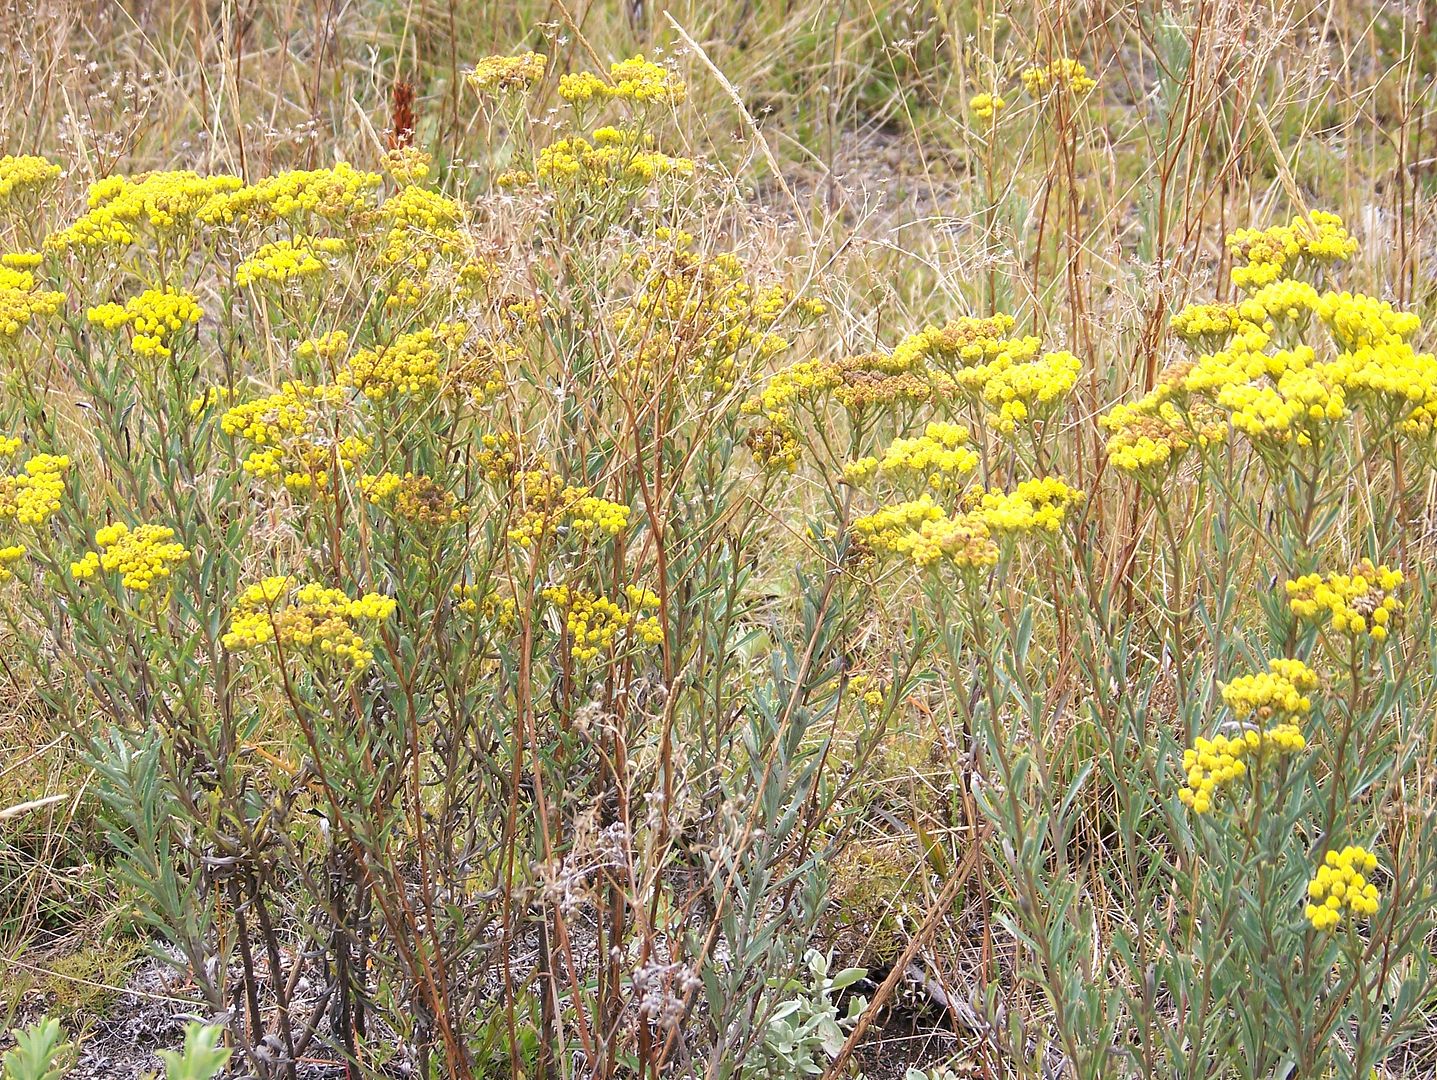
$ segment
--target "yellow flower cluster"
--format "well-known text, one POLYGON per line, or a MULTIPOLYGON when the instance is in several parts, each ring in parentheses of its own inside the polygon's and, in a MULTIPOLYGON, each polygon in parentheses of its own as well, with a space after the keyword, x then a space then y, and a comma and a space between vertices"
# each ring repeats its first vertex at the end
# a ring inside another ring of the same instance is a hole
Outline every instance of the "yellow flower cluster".
POLYGON ((316 337, 304 340, 296 348, 297 359, 308 361, 319 359, 327 361, 334 361, 344 355, 349 345, 349 335, 344 330, 330 330, 316 337))
POLYGON ((486 479, 491 482, 508 484, 514 479, 518 471, 518 456, 514 438, 508 431, 499 433, 485 433, 480 440, 481 449, 476 456, 476 464, 486 479))
POLYGON ((413 146, 393 147, 386 151, 383 158, 384 169, 397 184, 404 185, 419 184, 428 178, 432 165, 432 155, 413 146))
POLYGON ((1339 349, 1351 351, 1403 342, 1409 339, 1420 329, 1421 320, 1416 314, 1395 309, 1389 302, 1359 294, 1326 292, 1315 301, 1314 310, 1331 332, 1339 349))
POLYGON ((535 328, 539 325, 545 304, 542 296, 534 294, 522 295, 507 293, 497 298, 494 305, 496 315, 507 329, 516 331, 535 328))
POLYGON ((1147 400, 1134 406, 1120 404, 1100 418, 1101 425, 1111 433, 1105 449, 1109 460, 1116 467, 1130 473, 1151 474, 1173 468, 1193 446, 1203 447, 1225 441, 1229 425, 1213 405, 1196 402, 1185 411, 1179 410, 1173 402, 1165 400, 1152 406, 1147 400))
POLYGON ((915 476, 933 488, 943 490, 954 488, 962 474, 970 472, 978 463, 978 455, 967 444, 971 435, 966 427, 950 422, 934 421, 926 425, 922 436, 895 439, 886 448, 882 458, 869 456, 855 460, 845 467, 845 479, 852 484, 860 484, 877 475, 892 477, 915 476))
POLYGON ((501 279, 500 266, 491 258, 475 255, 466 259, 458 268, 456 274, 456 283, 460 297, 466 300, 476 300, 489 297, 492 286, 501 279))
POLYGON ((1070 354, 1054 353, 1038 359, 1042 343, 1035 336, 1008 337, 1014 325, 1013 317, 1003 313, 987 317, 959 317, 942 326, 930 326, 904 337, 891 352, 871 352, 834 361, 803 360, 777 372, 758 395, 744 403, 743 412, 763 416, 765 424, 750 434, 749 445, 762 463, 770 467, 795 468, 798 455, 797 406, 815 408, 830 396, 851 413, 908 406, 949 404, 958 396, 1002 410, 1006 397, 1008 419, 1016 429, 1018 415, 1027 415, 1030 405, 1045 405, 1060 398, 1076 360, 1070 354), (984 396, 990 382, 993 386, 990 399, 984 396), (1004 373, 1016 367, 1022 369, 1007 377, 1004 373))
POLYGON ((767 470, 792 472, 797 470, 800 453, 800 444, 796 431, 789 427, 767 423, 754 428, 745 438, 745 444, 757 462, 767 470))
POLYGON ((381 504, 386 502, 394 496, 403 481, 403 477, 395 473, 387 471, 376 474, 365 474, 359 477, 358 486, 361 494, 372 503, 381 504))
POLYGON ((544 77, 547 61, 544 55, 531 51, 513 56, 492 55, 479 60, 472 71, 468 72, 465 77, 469 86, 482 94, 497 94, 518 90, 527 90, 538 84, 544 77))
POLYGON ((467 336, 468 328, 465 323, 442 323, 435 327, 399 334, 388 345, 360 350, 351 357, 346 368, 339 373, 337 381, 340 386, 352 386, 373 401, 381 401, 394 395, 419 394, 436 390, 440 387, 442 366, 445 356, 457 348, 467 336))
POLYGON ((611 536, 617 535, 627 527, 630 510, 627 506, 584 493, 569 505, 567 512, 569 526, 577 532, 588 535, 601 533, 611 536))
POLYGON ((1313 285, 1301 280, 1283 278, 1255 289, 1250 296, 1236 305, 1243 322, 1261 326, 1270 334, 1280 328, 1288 332, 1301 332, 1319 306, 1319 295, 1313 285))
POLYGON ((121 584, 125 588, 139 592, 148 592, 156 582, 164 583, 170 576, 173 568, 187 562, 191 553, 174 539, 175 530, 164 526, 144 524, 131 528, 123 523, 114 523, 96 531, 95 542, 99 550, 87 552, 80 560, 72 563, 70 568, 74 579, 81 580, 92 578, 98 570, 121 575, 121 584))
POLYGON ((1380 905, 1380 896, 1376 887, 1367 877, 1379 868, 1375 854, 1360 846, 1350 845, 1339 851, 1329 851, 1308 886, 1305 915, 1315 930, 1323 931, 1337 928, 1346 914, 1356 919, 1376 915, 1380 905))
POLYGON ((1170 320, 1171 330, 1187 344, 1210 351, 1220 350, 1245 323, 1236 303, 1204 303, 1187 305, 1170 320))
POLYGON ((260 480, 279 479, 290 493, 325 498, 335 495, 345 477, 358 474, 360 463, 373 449, 366 440, 356 435, 340 436, 336 430, 341 419, 336 407, 347 398, 344 387, 330 384, 314 386, 295 382, 284 382, 276 393, 230 407, 221 417, 220 426, 225 433, 256 445, 243 461, 244 472, 260 480))
POLYGON ((1307 714, 1311 707, 1309 692, 1317 687, 1319 680, 1315 672, 1299 659, 1276 658, 1269 660, 1268 671, 1241 676, 1221 686, 1222 699, 1237 717, 1265 724, 1275 719, 1287 720, 1307 714))
POLYGON ((403 188, 384 202, 380 213, 393 229, 410 229, 432 234, 439 234, 460 224, 464 217, 464 207, 457 200, 426 188, 410 185, 403 188))
POLYGON ((5 256, 6 262, 0 265, 0 342, 14 338, 32 322, 52 317, 65 302, 65 293, 37 288, 35 276, 29 269, 19 268, 8 263, 12 256, 5 256))
POLYGON ((1042 531, 1052 533, 1058 530, 1069 508, 1081 500, 1083 494, 1057 477, 1041 477, 1020 482, 1012 492, 976 489, 965 496, 964 503, 969 516, 981 522, 992 532, 1016 534, 1042 531))
POLYGON ((162 359, 172 355, 171 344, 175 335, 185 327, 198 322, 203 313, 195 297, 187 293, 167 290, 148 289, 122 304, 108 303, 91 308, 87 313, 89 321, 111 331, 124 329, 129 331, 131 349, 139 358, 162 359))
MULTIPOLYGON (((12 521, 17 525, 31 528, 44 524, 59 508, 64 492, 64 475, 69 466, 69 458, 43 454, 28 459, 21 471, 15 474, 0 474, 0 527, 12 521)), ((25 556, 27 549, 16 537, 0 534, 0 584, 14 577, 11 567, 25 556)), ((9 457, 20 449, 21 439, 0 435, 0 456, 9 457)), ((11 530, 7 526, 3 533, 8 534, 11 530)))
POLYGON ((322 411, 343 401, 345 393, 341 387, 330 385, 315 386, 286 380, 276 392, 232 407, 221 418, 221 430, 228 435, 246 440, 260 446, 273 445, 288 437, 310 435, 315 429, 322 411))
POLYGON ((510 480, 516 513, 508 532, 509 541, 524 547, 533 546, 558 527, 565 526, 582 535, 604 534, 615 537, 627 527, 630 507, 594 496, 588 487, 567 484, 547 467, 516 472, 510 480))
POLYGON ((807 360, 793 364, 776 373, 757 396, 745 402, 742 408, 745 412, 762 414, 772 427, 788 433, 797 422, 793 407, 801 402, 815 400, 843 385, 842 372, 838 366, 825 361, 807 360))
POLYGON ((344 222, 372 206, 373 194, 383 182, 379 173, 357 170, 347 163, 341 162, 330 168, 284 171, 246 185, 239 184, 206 204, 197 215, 202 222, 213 225, 276 222, 300 223, 304 218, 313 217, 333 223, 344 222))
POLYGON ((1248 292, 1284 278, 1301 277, 1310 270, 1346 261, 1357 251, 1357 244, 1347 231, 1339 216, 1328 212, 1314 211, 1307 217, 1295 216, 1287 226, 1275 226, 1266 230, 1246 229, 1238 230, 1227 238, 1227 248, 1242 265, 1234 266, 1231 276, 1234 284, 1248 292))
MULTIPOLYGON (((996 564, 1001 540, 1012 540, 1024 534, 1056 531, 1071 508, 1083 495, 1055 476, 1022 481, 1011 491, 975 487, 960 496, 957 513, 951 513, 930 494, 886 506, 854 522, 854 537, 871 549, 906 557, 919 567, 933 566, 941 560, 966 570, 996 564)), ((946 422, 930 422, 921 437, 895 439, 880 457, 861 458, 845 467, 845 480, 856 484, 873 477, 904 478, 916 475, 941 493, 958 490, 957 477, 977 465, 977 455, 967 447, 968 429, 946 422)))
POLYGON ((1364 345, 1351 352, 1344 352, 1324 368, 1333 379, 1346 387, 1355 402, 1373 405, 1384 425, 1398 420, 1400 430, 1409 435, 1425 438, 1433 429, 1432 418, 1437 407, 1437 361, 1431 353, 1417 354, 1409 344, 1399 341, 1390 341, 1375 345, 1364 345))
POLYGON ((233 396, 233 392, 229 387, 222 385, 213 385, 206 388, 198 395, 190 400, 187 407, 189 414, 194 417, 200 416, 221 405, 227 405, 233 396))
POLYGON ((1195 813, 1202 814, 1209 812, 1219 792, 1241 777, 1258 774, 1263 767, 1275 761, 1280 755, 1297 753, 1306 747, 1306 741, 1296 724, 1284 722, 1262 731, 1249 729, 1230 737, 1219 734, 1212 739, 1197 737, 1192 748, 1184 750, 1183 762, 1186 784, 1178 793, 1181 801, 1195 813))
POLYGON ((641 104, 657 103, 678 104, 686 95, 686 85, 667 69, 639 55, 611 64, 609 83, 589 72, 561 75, 558 91, 560 98, 572 104, 585 103, 593 100, 614 99, 626 100, 641 104))
POLYGON ((631 585, 624 590, 628 607, 623 607, 604 597, 587 591, 560 585, 545 588, 541 595, 562 613, 565 623, 565 631, 571 643, 571 655, 576 663, 583 664, 595 659, 612 645, 622 630, 629 630, 635 640, 644 645, 656 645, 663 641, 663 630, 656 616, 644 612, 658 606, 658 599, 652 592, 631 585))
POLYGON ((847 692, 869 709, 876 710, 883 705, 890 689, 884 681, 872 674, 861 672, 850 677, 848 681, 847 692))
POLYGON ((991 124, 999 112, 1007 106, 1005 101, 998 93, 978 93, 970 98, 968 105, 970 110, 976 119, 991 124))
POLYGON ((893 350, 885 364, 886 370, 893 372, 909 372, 922 368, 929 359, 941 364, 955 362, 967 368, 990 362, 1003 353, 1012 351, 1013 343, 1008 336, 1016 325, 1013 317, 1004 312, 987 317, 961 316, 941 326, 929 326, 905 337, 893 350))
POLYGON ((23 195, 31 194, 47 186, 61 176, 61 168, 41 157, 30 155, 6 155, 0 158, 0 207, 23 195))
POLYGON ((402 188, 381 206, 379 217, 387 226, 380 259, 398 275, 388 288, 387 306, 391 308, 421 303, 427 291, 453 288, 453 273, 441 274, 442 269, 448 268, 467 251, 466 238, 459 227, 465 218, 464 206, 455 199, 421 187, 410 185, 402 188))
POLYGON ((1078 358, 1068 351, 1040 353, 1041 339, 1030 335, 1010 337, 1015 319, 1001 312, 987 318, 961 317, 941 327, 931 326, 905 337, 879 365, 886 371, 913 375, 928 382, 941 394, 955 389, 984 404, 990 411, 990 422, 1000 434, 1010 435, 1035 414, 1040 414, 1071 392, 1082 366, 1078 358))
MULTIPOLYGON (((0 476, 0 521, 12 519, 21 526, 38 526, 44 524, 58 510, 65 491, 64 477, 70 466, 69 456, 39 454, 28 459, 19 473, 0 476)), ((6 439, 7 455, 18 449, 18 440, 6 439)))
POLYGON ((463 614, 471 616, 481 616, 494 622, 501 627, 510 629, 516 622, 517 608, 515 600, 511 597, 501 597, 496 589, 491 588, 482 593, 477 585, 459 583, 452 588, 457 610, 463 614))
POLYGON ((1217 396, 1218 404, 1228 410, 1230 427, 1246 434, 1251 440, 1282 443, 1294 438, 1301 447, 1319 438, 1326 427, 1345 418, 1348 411, 1343 387, 1323 371, 1308 367, 1285 370, 1273 383, 1237 383, 1223 386, 1217 396))
POLYGON ((146 230, 158 236, 190 231, 199 223, 207 223, 214 212, 244 186, 240 178, 228 175, 202 176, 191 171, 152 172, 135 177, 113 176, 98 181, 89 187, 87 212, 67 227, 46 238, 45 245, 50 250, 65 251, 77 248, 122 247, 136 242, 146 230))
POLYGON ((658 64, 648 61, 641 54, 610 65, 610 77, 613 83, 608 96, 642 103, 657 102, 676 104, 682 101, 686 94, 686 86, 675 74, 658 64))
POLYGON ((1296 616, 1310 622, 1329 621, 1333 631, 1359 636, 1366 634, 1376 641, 1384 641, 1388 635, 1391 621, 1402 608, 1402 603, 1394 594, 1404 583, 1403 573, 1385 566, 1375 566, 1369 559, 1363 559, 1347 573, 1307 574, 1286 583, 1289 606, 1296 616))
POLYGON ((242 466, 246 473, 258 479, 272 479, 278 477, 289 492, 296 495, 311 495, 322 499, 334 495, 345 478, 358 473, 361 461, 373 450, 371 444, 359 436, 350 435, 337 440, 324 436, 295 438, 282 445, 255 450, 247 456, 242 466))
POLYGON ((1424 440, 1437 430, 1437 363, 1430 354, 1417 354, 1407 340, 1421 327, 1419 318, 1368 296, 1321 291, 1290 274, 1347 258, 1356 246, 1335 214, 1316 214, 1267 231, 1243 230, 1227 238, 1235 255, 1249 260, 1248 297, 1237 304, 1191 305, 1173 319, 1173 330, 1194 349, 1194 357, 1168 365, 1153 389, 1139 401, 1116 406, 1099 421, 1111 434, 1107 451, 1115 466, 1133 472, 1166 468, 1192 446, 1205 446, 1237 430, 1265 450, 1318 445, 1359 406, 1372 410, 1372 422, 1424 440), (1330 331, 1334 353, 1326 360, 1299 338, 1315 317, 1330 331))
POLYGON ((458 503, 454 495, 432 478, 410 472, 401 477, 391 472, 362 478, 360 486, 366 496, 376 502, 392 501, 394 515, 422 528, 436 529, 459 520, 461 515, 458 503))
POLYGON ((565 137, 540 149, 536 166, 537 179, 551 184, 574 183, 603 187, 622 182, 643 186, 665 177, 691 177, 697 168, 691 159, 671 156, 653 149, 653 137, 630 129, 604 127, 593 131, 592 142, 580 136, 565 137))
POLYGON ((602 100, 607 99, 611 86, 599 76, 591 72, 579 72, 577 73, 566 73, 560 76, 558 91, 560 97, 571 104, 584 104, 594 100, 602 100))
POLYGON ((999 558, 999 550, 986 525, 979 519, 970 515, 951 516, 925 494, 916 500, 884 507, 873 514, 856 519, 853 524, 854 535, 874 550, 907 558, 920 569, 930 568, 941 562, 960 570, 975 570, 994 565, 999 558))
POLYGON ((337 238, 302 238, 266 243, 254 254, 238 264, 235 271, 235 281, 238 286, 245 287, 258 282, 284 283, 296 279, 317 277, 329 268, 328 257, 343 251, 347 246, 345 241, 337 238))
POLYGON ((1042 97, 1051 90, 1066 90, 1075 95, 1085 95, 1097 86, 1096 80, 1090 77, 1083 63, 1071 58, 1060 58, 1044 66, 1033 66, 1023 70, 1020 77, 1025 90, 1033 97, 1042 97))
POLYGON ((1080 360, 1069 351, 1044 353, 1039 359, 1014 363, 996 368, 982 384, 982 395, 986 403, 998 409, 989 421, 1001 434, 1012 434, 1020 424, 1028 419, 1031 412, 1050 405, 1066 396, 1074 388, 1082 365, 1080 360))
POLYGON ((382 623, 395 612, 396 600, 371 592, 352 600, 343 590, 312 583, 296 586, 293 577, 275 575, 247 588, 238 598, 232 612, 229 630, 221 640, 230 651, 242 651, 274 643, 281 655, 290 650, 306 653, 317 659, 336 661, 342 668, 354 673, 362 672, 373 661, 374 653, 362 631, 366 626, 382 623))

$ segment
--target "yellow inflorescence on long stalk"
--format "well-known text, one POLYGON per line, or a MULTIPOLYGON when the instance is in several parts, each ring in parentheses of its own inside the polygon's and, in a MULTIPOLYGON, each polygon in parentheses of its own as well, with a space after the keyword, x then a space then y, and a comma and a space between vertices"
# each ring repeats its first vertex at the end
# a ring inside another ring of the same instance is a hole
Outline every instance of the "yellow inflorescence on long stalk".
POLYGON ((1249 294, 1237 303, 1189 305, 1172 318, 1172 329, 1193 351, 1193 357, 1170 365, 1145 397, 1113 407, 1101 420, 1110 434, 1107 451, 1113 464, 1129 473, 1166 473, 1190 449, 1224 441, 1232 431, 1244 436, 1261 451, 1278 454, 1327 446, 1350 426, 1354 412, 1363 408, 1380 428, 1418 439, 1429 438, 1437 411, 1437 360, 1415 351, 1409 341, 1420 328, 1420 318, 1373 297, 1318 288, 1311 282, 1351 257, 1357 245, 1336 215, 1318 212, 1268 230, 1240 230, 1228 237, 1228 246, 1237 261, 1232 280, 1249 294))
POLYGON ((1335 929, 1345 918, 1363 919, 1376 914, 1381 906, 1378 888, 1366 877, 1379 868, 1376 856, 1362 846, 1350 845, 1339 851, 1329 851, 1308 886, 1307 893, 1309 901, 1304 911, 1313 928, 1320 931, 1335 929))
POLYGON ((222 639, 225 647, 233 651, 246 651, 272 644, 281 655, 291 651, 320 662, 331 661, 352 674, 364 671, 375 657, 365 633, 390 618, 397 606, 395 599, 368 592, 356 599, 339 589, 312 583, 298 585, 291 576, 273 576, 249 587, 238 597, 232 609, 229 629, 222 639))
POLYGON ((150 591, 156 584, 166 582, 174 568, 188 561, 191 553, 179 543, 174 542, 175 532, 169 527, 151 524, 142 524, 132 528, 121 522, 101 528, 95 535, 96 551, 87 552, 81 559, 71 564, 71 575, 78 580, 92 579, 99 570, 120 575, 120 582, 124 588, 142 593, 150 591))
POLYGON ((1403 573, 1385 566, 1377 566, 1367 559, 1363 559, 1346 573, 1310 574, 1288 581, 1286 587, 1289 605, 1295 615, 1304 620, 1315 623, 1327 622, 1335 632, 1359 636, 1366 635, 1379 643, 1387 638, 1393 618, 1402 610, 1402 604, 1394 594, 1404 583, 1403 573))

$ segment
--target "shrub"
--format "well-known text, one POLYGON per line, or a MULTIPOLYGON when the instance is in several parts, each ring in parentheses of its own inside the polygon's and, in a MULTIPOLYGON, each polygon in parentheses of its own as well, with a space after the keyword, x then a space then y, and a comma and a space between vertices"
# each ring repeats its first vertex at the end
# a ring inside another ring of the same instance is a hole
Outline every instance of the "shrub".
MULTIPOLYGON (((1437 844, 1425 796, 1432 654, 1427 540, 1416 527, 1431 483, 1437 372, 1415 313, 1339 287, 1358 243, 1337 214, 1314 211, 1227 237, 1237 299, 1187 306, 1170 320, 1178 347, 1102 359, 1083 343, 1075 143, 1099 81, 1074 57, 1048 56, 973 96, 966 138, 985 185, 984 241, 1001 236, 995 185, 1021 134, 1056 155, 1074 333, 1032 303, 1000 308, 1028 284, 989 273, 969 311, 895 334, 836 306, 825 291, 845 244, 818 235, 759 245, 738 192, 677 139, 693 102, 678 68, 640 57, 568 72, 531 52, 481 59, 467 80, 476 110, 470 169, 430 156, 398 113, 380 160, 236 176, 169 170, 100 175, 63 225, 33 210, 63 202, 70 180, 44 158, 1 158, 0 611, 26 677, 88 756, 117 878, 211 1014, 228 1016, 236 1068, 289 1079, 319 1051, 368 1071, 468 1078, 488 1069, 611 1075, 685 1069, 720 1077, 840 1074, 906 973, 981 925, 981 947, 937 1000, 973 1034, 986 1068, 1012 1076, 1369 1076, 1424 1025, 1437 844), (891 968, 872 1000, 839 997, 860 978, 814 946, 875 828, 912 861, 891 968), (869 787, 895 738, 923 745, 933 773, 904 821, 869 787)), ((218 1030, 194 1028, 167 1075, 208 1077, 228 1063, 218 1030)), ((40 1070, 61 1045, 49 1026, 11 1052, 40 1070)))

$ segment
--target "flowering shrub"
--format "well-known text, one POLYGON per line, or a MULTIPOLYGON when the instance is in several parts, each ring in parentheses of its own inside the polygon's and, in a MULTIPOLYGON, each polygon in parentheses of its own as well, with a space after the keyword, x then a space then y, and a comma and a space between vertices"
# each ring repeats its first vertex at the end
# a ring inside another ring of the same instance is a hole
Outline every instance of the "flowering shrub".
MULTIPOLYGON (((1180 308, 1153 333, 1152 369, 1094 348, 1089 317, 1055 320, 1026 280, 975 282, 971 302, 896 326, 829 279, 849 250, 801 221, 769 247, 744 240, 751 201, 684 137, 695 101, 677 66, 641 56, 575 70, 530 51, 480 59, 453 88, 468 94, 464 158, 424 150, 401 113, 373 161, 227 175, 175 169, 81 176, 39 156, 0 157, 0 607, 14 661, 84 755, 125 903, 230 1032, 236 1068, 289 1080, 311 1059, 344 1061, 368 1075, 775 1075, 843 1072, 904 981, 972 1036, 987 1075, 1370 1077, 1424 1024, 1437 857, 1429 784, 1431 560, 1421 522, 1437 457, 1437 368, 1417 313, 1343 287, 1359 240, 1336 214, 1314 210, 1226 237, 1232 294, 1180 308), (863 866, 884 869, 873 926, 889 955, 828 977, 828 940, 863 866)), ((1013 130, 1059 152, 1100 90, 1082 61, 1059 57, 982 73, 964 137, 990 191, 1013 130)), ((206 1076, 226 1060, 213 1032, 191 1039, 206 1076)))

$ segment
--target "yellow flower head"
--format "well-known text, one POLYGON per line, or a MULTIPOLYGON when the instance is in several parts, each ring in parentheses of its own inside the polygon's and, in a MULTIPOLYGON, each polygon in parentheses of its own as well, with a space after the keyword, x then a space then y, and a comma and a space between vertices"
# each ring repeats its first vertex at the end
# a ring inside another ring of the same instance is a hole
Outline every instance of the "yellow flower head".
POLYGON ((172 355, 171 345, 175 336, 186 327, 199 321, 203 313, 195 297, 187 293, 168 290, 148 289, 122 304, 108 303, 90 308, 86 315, 90 322, 112 331, 126 331, 129 335, 130 347, 135 356, 151 359, 164 359, 172 355))
POLYGON ((1395 594, 1404 582, 1403 573, 1385 566, 1375 566, 1369 559, 1363 559, 1346 573, 1308 574, 1286 582, 1289 607, 1298 618, 1313 623, 1327 622, 1333 631, 1360 637, 1365 635, 1378 642, 1386 640, 1395 619, 1402 611, 1402 604, 1395 594))
POLYGON ((438 390, 441 384, 441 370, 446 358, 455 351, 467 336, 468 328, 465 323, 442 323, 437 326, 397 335, 388 345, 356 351, 338 377, 338 385, 355 387, 372 401, 380 401, 398 395, 416 395, 438 390))
POLYGON ((131 528, 123 523, 114 523, 97 531, 95 535, 96 551, 87 552, 80 560, 71 564, 72 575, 78 580, 90 579, 99 570, 120 575, 122 587, 141 593, 150 591, 156 583, 166 583, 173 568, 189 560, 190 552, 180 544, 174 542, 174 530, 164 526, 144 524, 131 528))
POLYGON ((873 550, 906 558, 921 570, 945 564, 962 571, 981 569, 997 563, 999 551, 987 525, 975 515, 951 516, 926 493, 918 499, 883 507, 873 514, 855 520, 852 527, 855 538, 873 550))
POLYGON ((652 139, 631 129, 601 128, 593 132, 591 141, 577 135, 561 139, 541 148, 537 159, 536 176, 539 181, 549 185, 576 184, 604 188, 620 183, 641 188, 665 177, 692 177, 696 168, 695 162, 689 158, 673 157, 652 149, 652 139))
POLYGON ((1319 681, 1315 672, 1300 660, 1277 658, 1269 661, 1267 672, 1239 676, 1221 687, 1223 700, 1238 717, 1263 724, 1279 719, 1289 719, 1306 715, 1312 707, 1307 693, 1317 687, 1319 681))
POLYGON ((514 503, 514 511, 508 533, 509 541, 523 547, 531 547, 563 528, 582 536, 615 536, 627 529, 630 512, 629 506, 594 496, 588 487, 567 484, 546 466, 505 475, 500 472, 498 478, 509 484, 514 503))
POLYGON ((667 69, 639 55, 610 65, 609 83, 592 73, 584 72, 564 75, 560 77, 559 94, 562 99, 574 105, 598 99, 620 99, 642 104, 658 103, 677 104, 686 96, 686 85, 667 69))
POLYGON ((7 255, 0 262, 0 345, 17 337, 26 327, 49 318, 59 311, 65 300, 65 293, 41 288, 31 270, 39 263, 7 255))
POLYGON ((242 288, 260 282, 280 284, 300 279, 313 279, 323 274, 329 267, 333 256, 346 248, 344 241, 336 239, 318 239, 301 237, 291 240, 282 240, 265 244, 252 255, 238 264, 235 273, 236 284, 242 288))
POLYGON ((1380 906, 1380 893, 1368 877, 1380 868, 1375 855, 1361 846, 1350 845, 1338 851, 1328 851, 1322 864, 1309 882, 1305 915, 1314 929, 1319 931, 1334 930, 1345 918, 1364 919, 1376 914, 1380 906))
POLYGON ((391 472, 362 477, 359 488, 371 502, 390 505, 395 516, 421 528, 436 529, 460 520, 461 514, 460 507, 454 495, 430 477, 410 472, 401 477, 391 472))
POLYGON ((87 212, 69 226, 51 235, 45 242, 46 249, 60 251, 89 248, 126 247, 149 235, 160 237, 188 233, 209 220, 215 206, 232 197, 244 186, 239 178, 226 175, 203 176, 190 171, 152 172, 135 177, 113 176, 98 181, 89 188, 87 212))
POLYGON ((1029 67, 1020 74, 1024 88, 1032 97, 1040 98, 1055 90, 1066 91, 1076 96, 1084 95, 1096 87, 1096 81, 1089 76, 1085 67, 1081 62, 1070 58, 1060 58, 1044 66, 1029 67))
POLYGON ((316 226, 320 222, 335 224, 346 223, 372 208, 374 193, 382 184, 381 174, 356 170, 349 163, 341 162, 331 167, 312 170, 293 170, 277 173, 247 185, 239 184, 209 200, 198 212, 198 220, 209 225, 239 226, 248 223, 286 222, 292 225, 316 226))
POLYGON ((298 585, 289 576, 274 576, 246 589, 237 599, 231 613, 230 628, 221 641, 230 651, 245 651, 272 644, 282 658, 296 653, 322 669, 334 669, 351 676, 365 670, 375 657, 366 635, 370 628, 386 621, 396 610, 396 600, 369 592, 354 600, 342 590, 313 583, 298 585))
POLYGON ((1232 280, 1238 287, 1251 292, 1284 278, 1297 277, 1349 259, 1357 251, 1357 245, 1337 215, 1314 210, 1307 218, 1295 217, 1286 226, 1275 226, 1266 230, 1240 229, 1227 237, 1227 246, 1237 263, 1232 270, 1232 280))
POLYGON ((951 488, 978 464, 978 454, 968 446, 969 433, 967 428, 958 424, 934 421, 926 425, 923 436, 895 439, 885 450, 882 458, 868 457, 855 460, 845 467, 845 477, 850 483, 859 484, 877 475, 893 478, 913 477, 936 489, 951 488))
POLYGON ((559 585, 545 588, 541 594, 562 616, 572 658, 578 664, 587 664, 614 645, 625 632, 640 645, 658 645, 663 639, 663 632, 657 616, 645 611, 657 605, 657 597, 648 591, 631 586, 625 589, 623 605, 591 592, 559 585))
POLYGON ((1057 477, 1041 477, 1020 482, 1013 491, 975 489, 964 497, 968 512, 994 532, 1012 535, 1036 532, 1056 532, 1064 519, 1068 509, 1083 499, 1082 493, 1057 477))
POLYGON ((19 197, 36 192, 47 187, 61 176, 61 168, 41 157, 30 155, 7 155, 0 157, 0 208, 19 197))
POLYGON ((1255 778, 1285 755, 1291 755, 1305 748, 1306 742, 1298 726, 1289 722, 1281 722, 1265 729, 1247 727, 1230 736, 1219 734, 1212 738, 1198 737, 1191 748, 1184 751, 1183 766, 1186 784, 1178 793, 1181 801, 1195 813, 1206 814, 1211 810, 1220 792, 1233 786, 1241 777, 1255 778))
POLYGON ((1082 366, 1081 361, 1069 351, 1044 353, 1039 359, 1011 363, 994 368, 982 384, 981 392, 983 399, 993 411, 988 422, 1001 434, 1010 435, 1033 415, 1051 411, 1051 407, 1065 397, 1075 386, 1082 366))
POLYGON ((1189 304, 1173 317, 1170 325, 1175 334, 1189 345, 1208 351, 1215 351, 1224 346, 1245 322, 1236 304, 1226 303, 1189 304))
POLYGON ((1002 97, 994 93, 979 93, 970 98, 968 105, 971 113, 980 121, 991 124, 995 120, 998 113, 1006 107, 1006 102, 1002 97))
MULTIPOLYGON (((13 520, 19 525, 32 527, 45 524, 59 509, 65 489, 65 475, 70 465, 70 457, 45 454, 39 454, 28 459, 20 472, 9 475, 0 475, 0 521, 13 520)), ((18 447, 18 441, 6 439, 5 444, 10 454, 18 447)))
POLYGON ((491 55, 481 59, 465 77, 469 86, 481 94, 497 95, 513 91, 527 91, 540 82, 545 74, 547 59, 541 54, 531 51, 512 56, 491 55))

